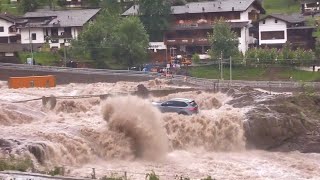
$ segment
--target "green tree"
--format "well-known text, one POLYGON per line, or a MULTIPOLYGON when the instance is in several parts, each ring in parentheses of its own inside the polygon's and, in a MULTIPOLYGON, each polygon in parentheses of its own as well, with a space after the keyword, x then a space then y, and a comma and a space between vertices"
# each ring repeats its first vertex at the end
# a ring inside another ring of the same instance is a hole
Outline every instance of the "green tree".
POLYGON ((139 12, 140 18, 144 25, 150 37, 150 41, 162 41, 163 36, 163 32, 168 29, 169 25, 170 15, 171 11, 171 7, 170 3, 166 0, 139 0, 139 12))
POLYGON ((92 7, 99 7, 101 1, 99 0, 83 0, 81 1, 83 6, 92 7))
POLYGON ((122 64, 129 66, 140 64, 146 60, 147 54, 147 49, 149 45, 149 37, 143 25, 140 20, 136 17, 127 17, 122 19, 116 28, 115 36, 116 38, 116 45, 119 47, 115 49, 114 53, 116 59, 122 64))
POLYGON ((72 41, 72 54, 83 57, 87 57, 87 56, 95 62, 97 67, 106 68, 106 61, 110 61, 112 59, 111 54, 113 47, 109 44, 114 40, 110 39, 113 37, 112 32, 116 31, 114 29, 114 24, 116 24, 120 17, 110 14, 107 10, 101 11, 101 14, 99 15, 94 23, 90 23, 84 27, 83 31, 79 35, 77 40, 72 41))
POLYGON ((24 13, 29 11, 33 11, 37 9, 39 5, 39 1, 37 0, 23 0, 19 3, 19 7, 18 7, 20 11, 24 13))
POLYGON ((209 40, 211 47, 211 53, 212 57, 220 57, 221 51, 223 54, 223 58, 228 58, 238 53, 238 47, 239 41, 238 43, 238 38, 235 32, 232 31, 230 25, 226 23, 224 19, 219 19, 213 26, 213 33, 209 35, 209 40))
POLYGON ((108 9, 110 13, 111 12, 113 14, 120 14, 121 12, 121 4, 122 0, 119 4, 118 0, 102 0, 100 6, 105 9, 108 9))
POLYGON ((148 36, 140 20, 136 17, 130 17, 122 18, 116 14, 112 14, 107 10, 103 10, 95 22, 86 26, 79 36, 78 39, 72 42, 72 54, 78 54, 84 57, 89 56, 96 64, 100 68, 110 68, 109 65, 112 64, 130 66, 141 63, 146 59, 148 43, 148 36))
POLYGON ((200 58, 199 54, 194 54, 192 57, 192 62, 197 63, 201 62, 200 61, 200 58))

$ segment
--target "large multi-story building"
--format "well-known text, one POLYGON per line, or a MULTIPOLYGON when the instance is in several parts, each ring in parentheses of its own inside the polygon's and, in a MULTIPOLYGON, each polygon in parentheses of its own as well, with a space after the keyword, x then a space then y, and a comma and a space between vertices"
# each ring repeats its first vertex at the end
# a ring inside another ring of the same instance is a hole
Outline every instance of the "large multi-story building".
MULTIPOLYGON (((165 33, 163 40, 168 49, 174 49, 178 52, 189 54, 196 53, 204 54, 210 47, 207 34, 212 32, 215 22, 216 21, 221 18, 225 19, 230 25, 233 31, 237 33, 239 42, 239 50, 245 53, 251 44, 257 43, 256 39, 250 31, 253 21, 259 20, 259 15, 265 13, 265 11, 262 7, 260 1, 256 0, 216 0, 218 1, 198 2, 188 3, 181 6, 172 6, 171 11, 172 21, 169 29, 165 33)), ((134 5, 122 14, 126 16, 131 15, 139 15, 139 5, 134 5)))

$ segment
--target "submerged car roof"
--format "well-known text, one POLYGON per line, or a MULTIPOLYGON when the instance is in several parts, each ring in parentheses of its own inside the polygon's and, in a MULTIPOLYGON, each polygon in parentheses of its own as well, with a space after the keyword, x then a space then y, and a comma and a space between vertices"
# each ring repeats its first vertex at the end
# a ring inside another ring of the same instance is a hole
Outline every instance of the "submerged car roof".
POLYGON ((174 98, 169 100, 179 101, 188 102, 188 103, 193 101, 195 100, 184 98, 174 98))

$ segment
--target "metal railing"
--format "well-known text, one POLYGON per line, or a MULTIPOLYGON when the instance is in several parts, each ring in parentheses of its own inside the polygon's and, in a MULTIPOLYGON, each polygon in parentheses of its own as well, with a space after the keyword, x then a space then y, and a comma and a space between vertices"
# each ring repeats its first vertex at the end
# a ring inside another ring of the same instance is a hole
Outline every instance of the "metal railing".
POLYGON ((47 66, 21 64, 1 63, 0 64, 0 68, 2 69, 23 70, 37 71, 44 72, 59 72, 74 73, 87 74, 108 75, 116 75, 137 76, 154 76, 158 73, 148 72, 148 73, 140 71, 124 70, 115 70, 103 69, 83 68, 71 68, 67 67, 47 66))
POLYGON ((55 176, 47 175, 43 174, 31 173, 24 172, 12 171, 1 171, 0 174, 0 178, 1 180, 1 175, 5 177, 6 176, 10 178, 11 179, 21 178, 25 178, 30 179, 32 176, 32 178, 41 179, 45 179, 62 180, 89 180, 89 178, 81 178, 73 177, 55 176))

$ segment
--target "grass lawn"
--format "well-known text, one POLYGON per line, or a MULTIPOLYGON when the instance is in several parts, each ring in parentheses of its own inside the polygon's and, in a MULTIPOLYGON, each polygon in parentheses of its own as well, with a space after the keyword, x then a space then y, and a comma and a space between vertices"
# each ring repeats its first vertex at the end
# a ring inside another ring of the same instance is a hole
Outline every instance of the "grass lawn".
MULTIPOLYGON (((276 81, 280 80, 284 81, 289 80, 291 76, 294 81, 320 81, 320 72, 310 72, 299 70, 294 69, 289 67, 270 67, 266 68, 260 67, 233 67, 232 72, 232 80, 248 80, 271 81, 276 81)), ((219 69, 217 65, 211 65, 213 66, 192 67, 189 71, 192 76, 200 78, 220 79, 220 73, 219 69)), ((225 80, 228 80, 230 76, 230 67, 225 66, 223 70, 223 76, 225 80)))
POLYGON ((265 9, 267 14, 276 13, 299 13, 300 11, 300 1, 294 0, 264 0, 263 2, 263 6, 265 9))
POLYGON ((19 11, 16 3, 10 3, 9 1, 4 0, 0 1, 1 9, 2 14, 4 12, 6 12, 10 14, 16 15, 20 15, 21 13, 19 11))
MULTIPOLYGON (((43 65, 53 65, 57 64, 62 57, 61 57, 57 54, 58 53, 54 54, 50 52, 34 52, 34 58, 36 62, 37 63, 41 63, 43 65)), ((30 52, 20 52, 19 55, 20 60, 22 63, 26 63, 28 57, 29 59, 31 56, 30 52)))

